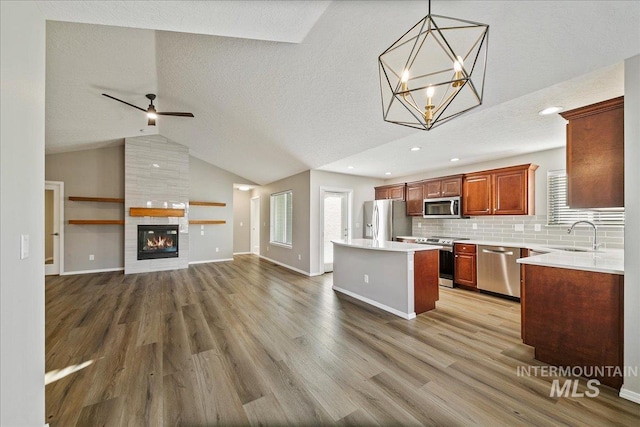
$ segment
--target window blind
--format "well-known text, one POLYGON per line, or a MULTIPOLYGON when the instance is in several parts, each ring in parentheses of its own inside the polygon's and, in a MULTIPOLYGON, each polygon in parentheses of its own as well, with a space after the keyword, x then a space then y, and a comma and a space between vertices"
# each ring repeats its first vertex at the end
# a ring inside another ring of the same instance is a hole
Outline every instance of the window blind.
POLYGON ((595 225, 624 226, 624 208, 579 209, 571 209, 567 204, 567 176, 565 170, 548 171, 547 181, 548 191, 548 214, 547 221, 548 225, 569 225, 579 220, 585 220, 592 221, 595 225))
POLYGON ((287 246, 292 246, 292 190, 280 193, 272 194, 270 200, 270 209, 271 213, 270 218, 270 242, 287 246))

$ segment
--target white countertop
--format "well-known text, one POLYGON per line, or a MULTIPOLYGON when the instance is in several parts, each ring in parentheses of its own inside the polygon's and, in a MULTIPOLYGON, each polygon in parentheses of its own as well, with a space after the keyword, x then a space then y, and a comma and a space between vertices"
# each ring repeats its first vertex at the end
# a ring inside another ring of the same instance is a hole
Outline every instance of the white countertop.
POLYGON ((438 250, 442 248, 442 246, 431 245, 389 241, 375 241, 371 239, 350 239, 348 240, 332 240, 332 243, 338 245, 356 248, 365 249, 386 251, 405 252, 411 252, 431 250, 438 250))
POLYGON ((525 264, 578 270, 624 275, 624 251, 619 249, 609 249, 595 252, 577 252, 555 251, 540 255, 518 259, 517 262, 521 264, 525 264))

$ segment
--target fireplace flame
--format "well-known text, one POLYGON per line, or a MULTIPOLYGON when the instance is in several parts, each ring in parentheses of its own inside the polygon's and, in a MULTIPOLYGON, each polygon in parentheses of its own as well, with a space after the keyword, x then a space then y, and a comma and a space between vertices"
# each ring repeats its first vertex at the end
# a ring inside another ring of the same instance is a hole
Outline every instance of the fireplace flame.
POLYGON ((174 246, 173 239, 166 237, 168 236, 160 235, 151 239, 147 237, 147 245, 146 245, 149 250, 156 250, 170 248, 174 246))

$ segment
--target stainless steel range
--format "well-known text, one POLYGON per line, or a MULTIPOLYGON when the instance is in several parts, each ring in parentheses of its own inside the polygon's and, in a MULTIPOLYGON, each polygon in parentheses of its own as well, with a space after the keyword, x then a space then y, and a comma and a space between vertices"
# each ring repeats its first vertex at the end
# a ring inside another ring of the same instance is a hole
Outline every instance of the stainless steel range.
POLYGON ((440 250, 439 265, 439 285, 447 287, 453 288, 454 270, 454 256, 453 251, 454 241, 463 240, 469 240, 469 238, 446 237, 438 236, 434 236, 430 237, 422 237, 416 239, 416 243, 437 245, 444 247, 440 250))

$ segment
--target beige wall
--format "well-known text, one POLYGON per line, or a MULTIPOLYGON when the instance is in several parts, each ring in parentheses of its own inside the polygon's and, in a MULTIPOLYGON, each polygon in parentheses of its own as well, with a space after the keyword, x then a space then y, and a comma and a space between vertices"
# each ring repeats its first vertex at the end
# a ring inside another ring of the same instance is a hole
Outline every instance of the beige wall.
POLYGON ((292 268, 308 274, 310 270, 310 261, 309 257, 310 243, 310 170, 260 187, 253 192, 253 196, 260 196, 260 255, 292 268), (270 244, 270 194, 291 190, 293 194, 293 225, 292 236, 293 242, 292 249, 270 244))
POLYGON ((190 225, 190 263, 228 259, 232 259, 234 250, 234 183, 247 183, 247 180, 194 157, 190 157, 190 200, 211 201, 226 203, 226 207, 214 207, 190 206, 189 211, 190 219, 205 219, 224 220, 227 224, 217 225, 190 225))
POLYGON ((124 205, 116 203, 85 202, 69 201, 69 196, 102 197, 124 198, 124 145, 118 146, 47 155, 45 159, 45 180, 63 181, 65 185, 64 204, 64 273, 122 268, 124 267, 124 227, 120 225, 68 225, 69 219, 124 219, 124 205), (89 260, 90 254, 94 254, 94 261, 89 260))
POLYGON ((45 396, 44 375, 45 371, 44 254, 44 180, 45 86, 45 20, 34 2, 11 2, 1 1, 0 6, 0 87, 0 134, 0 373, 0 426, 42 426, 45 422, 45 396), (26 258, 20 259, 21 235, 29 236, 30 255, 26 258))
MULTIPOLYGON (((640 306, 640 265, 638 261, 640 257, 640 211, 640 170, 638 166, 640 162, 640 123, 638 119, 640 115, 640 54, 625 61, 625 169, 625 211, 626 215, 625 236, 625 272, 624 295, 624 361, 626 366, 635 367, 640 367, 640 306)), ((626 376, 620 395, 640 404, 640 376, 626 376)))
POLYGON ((250 245, 251 233, 250 223, 251 217, 251 206, 250 202, 251 198, 251 192, 247 191, 242 191, 235 189, 233 192, 233 215, 234 219, 233 238, 234 238, 233 249, 233 253, 247 253, 251 251, 250 245))

